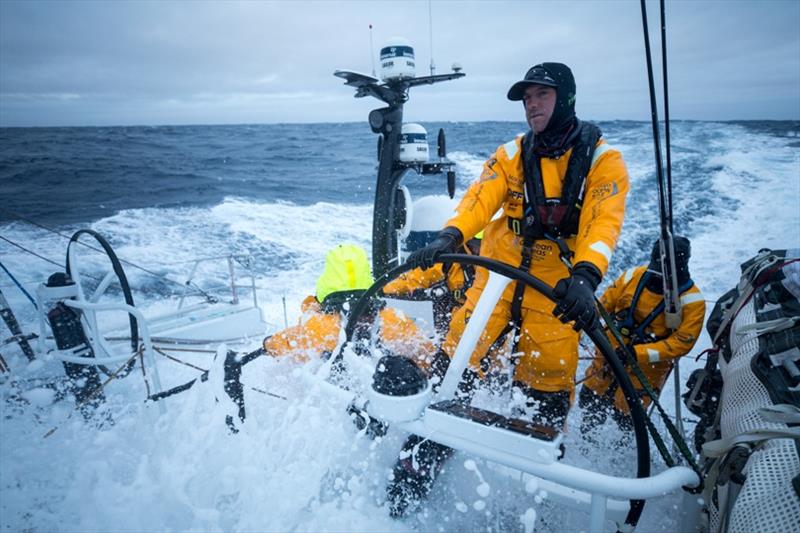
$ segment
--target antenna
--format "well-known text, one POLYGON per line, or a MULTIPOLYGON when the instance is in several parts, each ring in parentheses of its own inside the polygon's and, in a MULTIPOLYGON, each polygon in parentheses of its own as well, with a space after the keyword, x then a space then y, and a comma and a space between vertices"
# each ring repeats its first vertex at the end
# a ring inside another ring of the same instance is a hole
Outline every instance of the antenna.
POLYGON ((372 24, 369 24, 370 44, 370 53, 372 69, 372 76, 376 78, 375 62, 373 42, 373 31, 372 33, 373 28, 372 24))
POLYGON ((435 67, 433 49, 433 42, 432 19, 432 0, 429 0, 429 27, 430 49, 431 58, 430 61, 430 74, 431 76, 435 75, 435 67))

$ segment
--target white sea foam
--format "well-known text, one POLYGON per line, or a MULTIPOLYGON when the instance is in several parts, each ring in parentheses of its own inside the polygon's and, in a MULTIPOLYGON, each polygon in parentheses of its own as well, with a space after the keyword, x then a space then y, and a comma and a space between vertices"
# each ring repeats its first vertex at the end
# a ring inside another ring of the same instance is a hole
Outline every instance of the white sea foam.
POLYGON ((466 189, 470 183, 479 177, 484 163, 484 158, 478 157, 473 154, 459 151, 455 151, 448 154, 448 158, 457 163, 456 169, 457 183, 461 188, 466 189))

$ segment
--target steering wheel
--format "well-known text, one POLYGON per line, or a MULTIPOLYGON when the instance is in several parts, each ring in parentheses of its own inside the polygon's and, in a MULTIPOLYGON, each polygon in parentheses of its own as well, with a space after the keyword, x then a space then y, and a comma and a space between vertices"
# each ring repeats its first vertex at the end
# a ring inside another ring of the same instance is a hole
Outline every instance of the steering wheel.
MULTIPOLYGON (((650 476, 650 461, 649 440, 646 427, 646 416, 633 384, 600 325, 599 321, 595 321, 593 328, 584 330, 606 360, 623 392, 632 417, 637 451, 637 478, 644 478, 650 476)), ((443 254, 438 257, 436 262, 445 263, 457 263, 482 267, 513 280, 522 282, 536 290, 553 302, 557 302, 553 289, 543 281, 528 273, 505 263, 485 257, 462 254, 443 254)), ((360 298, 350 314, 345 330, 347 340, 342 346, 336 357, 340 358, 345 344, 351 341, 358 320, 367 308, 370 300, 387 284, 400 275, 412 269, 411 265, 403 264, 392 269, 380 277, 360 298)), ((644 507, 645 500, 631 500, 630 507, 625 523, 635 526, 638 522, 644 507)))
MULTIPOLYGON (((119 259, 106 239, 96 231, 89 229, 82 229, 73 234, 67 247, 66 272, 75 283, 77 288, 79 301, 91 303, 98 303, 107 292, 114 282, 119 286, 126 304, 134 307, 134 302, 129 284, 119 259), (86 234, 92 236, 100 245, 110 261, 112 268, 103 275, 96 287, 91 288, 90 283, 84 277, 98 278, 80 273, 77 264, 76 252, 72 245, 79 242, 80 236, 86 234), (91 295, 87 294, 91 289, 91 295)), ((81 310, 81 322, 94 351, 96 357, 110 357, 114 355, 113 350, 99 330, 96 317, 96 312, 91 310, 81 310)), ((139 340, 137 319, 128 313, 129 320, 130 342, 132 353, 138 349, 139 340)), ((124 377, 132 370, 136 362, 132 359, 117 376, 124 377)), ((114 371, 102 365, 97 365, 105 374, 111 375, 114 371)))

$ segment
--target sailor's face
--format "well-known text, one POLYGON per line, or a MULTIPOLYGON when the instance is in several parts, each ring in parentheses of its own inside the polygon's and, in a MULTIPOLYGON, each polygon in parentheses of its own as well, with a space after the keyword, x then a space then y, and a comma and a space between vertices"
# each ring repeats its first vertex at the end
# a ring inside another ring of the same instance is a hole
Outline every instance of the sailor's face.
POLYGON ((527 122, 534 133, 538 134, 545 130, 553 113, 557 97, 556 90, 552 87, 541 85, 530 85, 525 92, 522 100, 524 105, 527 122))

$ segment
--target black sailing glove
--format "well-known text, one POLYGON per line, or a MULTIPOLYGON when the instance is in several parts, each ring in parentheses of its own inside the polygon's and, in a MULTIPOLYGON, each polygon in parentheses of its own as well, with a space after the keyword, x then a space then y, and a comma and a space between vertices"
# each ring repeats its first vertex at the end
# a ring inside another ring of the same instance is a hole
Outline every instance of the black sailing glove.
POLYGON ((463 236, 460 230, 454 227, 448 226, 441 231, 433 241, 426 246, 410 254, 405 263, 413 266, 413 268, 419 268, 426 270, 432 267, 440 255, 446 253, 453 253, 460 247, 463 242, 463 236))
MULTIPOLYGON (((630 357, 629 354, 629 349, 621 346, 619 346, 615 349, 615 353, 620 361, 624 367, 628 362, 630 357)), ((630 351, 633 351, 633 348, 630 348, 630 351)))
POLYGON ((552 313, 564 323, 574 321, 573 330, 578 331, 585 329, 589 329, 594 325, 596 318, 596 310, 594 294, 601 278, 600 274, 596 267, 588 263, 582 262, 575 266, 571 277, 562 279, 554 286, 554 293, 558 301, 552 313))
MULTIPOLYGON (((630 357, 626 348, 621 346, 617 346, 614 351, 617 357, 623 366, 623 367, 628 366, 628 362, 630 357)), ((608 361, 604 359, 603 362, 603 371, 606 376, 612 376, 612 380, 616 379, 608 361)), ((630 348, 630 351, 633 352, 633 348, 630 348)))

